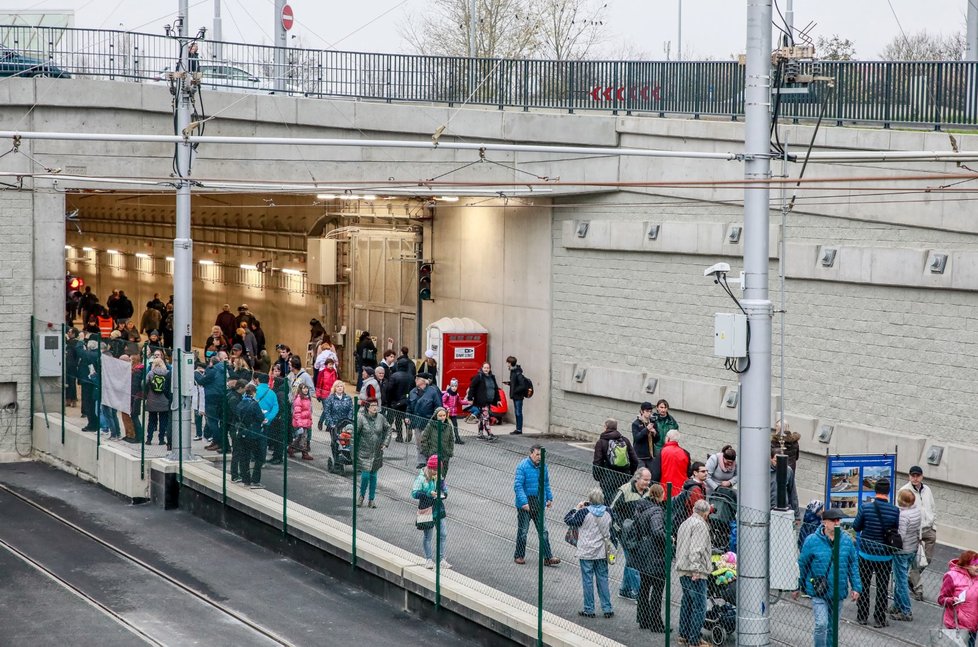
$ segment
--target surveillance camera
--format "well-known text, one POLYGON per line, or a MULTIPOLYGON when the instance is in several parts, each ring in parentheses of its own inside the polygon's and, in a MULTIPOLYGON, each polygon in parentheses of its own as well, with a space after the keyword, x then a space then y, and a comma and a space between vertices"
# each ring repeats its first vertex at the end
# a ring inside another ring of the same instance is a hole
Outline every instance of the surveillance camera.
POLYGON ((717 278, 722 275, 724 275, 730 271, 730 267, 729 264, 721 262, 714 265, 710 267, 704 271, 704 276, 708 276, 712 275, 717 278))

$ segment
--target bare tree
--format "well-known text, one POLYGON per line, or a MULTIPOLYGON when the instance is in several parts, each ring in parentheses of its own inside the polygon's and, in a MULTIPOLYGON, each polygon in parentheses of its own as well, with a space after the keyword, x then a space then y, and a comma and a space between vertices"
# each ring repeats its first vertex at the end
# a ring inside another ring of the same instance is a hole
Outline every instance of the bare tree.
MULTIPOLYGON (((476 56, 482 58, 532 58, 537 57, 561 60, 581 59, 588 55, 603 36, 606 4, 591 0, 476 0, 477 17, 476 56)), ((419 53, 435 55, 468 56, 471 0, 430 0, 427 13, 410 18, 401 30, 403 38, 419 53)))
POLYGON ((841 38, 838 34, 833 34, 830 39, 820 35, 816 40, 816 55, 820 60, 835 61, 846 61, 853 60, 856 55, 856 50, 853 41, 841 38))
POLYGON ((905 35, 901 34, 893 38, 884 48, 880 55, 883 60, 910 61, 962 60, 966 49, 966 39, 963 33, 959 32, 946 36, 942 34, 931 34, 924 30, 905 35))
POLYGON ((539 55, 544 58, 556 60, 583 60, 603 38, 605 30, 604 18, 607 8, 607 3, 596 3, 589 0, 534 0, 535 13, 539 21, 539 55))

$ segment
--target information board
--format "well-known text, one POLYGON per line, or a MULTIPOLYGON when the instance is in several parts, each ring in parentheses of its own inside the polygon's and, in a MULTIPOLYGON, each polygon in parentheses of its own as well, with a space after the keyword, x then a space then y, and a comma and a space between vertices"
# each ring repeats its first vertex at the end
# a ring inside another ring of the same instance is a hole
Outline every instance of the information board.
POLYGON ((878 480, 885 478, 890 482, 889 501, 893 501, 895 492, 896 454, 868 455, 827 455, 825 507, 837 509, 848 517, 855 517, 861 504, 875 499, 875 486, 878 480))

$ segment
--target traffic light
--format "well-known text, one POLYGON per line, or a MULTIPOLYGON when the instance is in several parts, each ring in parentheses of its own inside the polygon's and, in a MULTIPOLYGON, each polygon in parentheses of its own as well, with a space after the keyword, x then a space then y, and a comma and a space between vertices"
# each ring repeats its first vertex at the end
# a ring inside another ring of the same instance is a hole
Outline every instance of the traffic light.
POLYGON ((433 268, 433 263, 422 263, 419 267, 418 285, 419 293, 419 300, 432 300, 431 287, 431 276, 433 268))
POLYGON ((77 291, 80 291, 84 286, 84 280, 80 277, 69 275, 66 278, 66 284, 67 292, 69 295, 77 291))

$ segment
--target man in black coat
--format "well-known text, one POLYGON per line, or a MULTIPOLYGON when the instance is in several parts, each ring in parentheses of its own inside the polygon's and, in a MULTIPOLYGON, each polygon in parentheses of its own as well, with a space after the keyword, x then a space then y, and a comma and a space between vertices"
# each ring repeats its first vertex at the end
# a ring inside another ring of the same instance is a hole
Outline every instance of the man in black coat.
POLYGON ((403 442, 404 415, 408 406, 408 396, 414 386, 415 380, 408 371, 396 371, 386 377, 382 386, 381 397, 386 407, 395 412, 391 421, 395 428, 396 442, 403 442))

